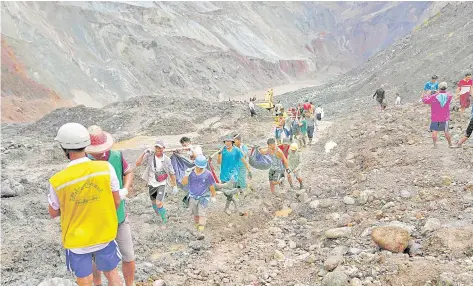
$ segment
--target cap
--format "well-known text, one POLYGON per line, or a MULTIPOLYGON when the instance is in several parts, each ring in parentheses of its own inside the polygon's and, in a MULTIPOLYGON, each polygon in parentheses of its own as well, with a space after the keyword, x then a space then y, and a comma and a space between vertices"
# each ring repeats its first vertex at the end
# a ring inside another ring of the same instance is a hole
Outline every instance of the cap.
POLYGON ((154 147, 166 148, 165 147, 165 145, 163 141, 159 140, 157 140, 154 145, 154 147))
POLYGON ((439 85, 439 89, 446 89, 448 86, 446 82, 441 82, 439 85))
POLYGON ((294 151, 298 150, 298 144, 294 142, 294 144, 293 142, 290 146, 290 149, 294 151))

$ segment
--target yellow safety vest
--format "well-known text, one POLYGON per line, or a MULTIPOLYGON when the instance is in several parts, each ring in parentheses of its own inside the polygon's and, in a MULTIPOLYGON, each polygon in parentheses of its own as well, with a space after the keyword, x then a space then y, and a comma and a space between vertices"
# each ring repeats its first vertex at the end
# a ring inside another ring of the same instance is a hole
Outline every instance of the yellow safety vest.
POLYGON ((64 248, 68 249, 89 247, 114 240, 117 234, 118 222, 115 205, 111 188, 110 170, 107 162, 101 161, 88 161, 70 166, 54 175, 50 180, 52 186, 56 193, 59 200, 61 213, 60 218, 62 233, 62 241, 64 248))

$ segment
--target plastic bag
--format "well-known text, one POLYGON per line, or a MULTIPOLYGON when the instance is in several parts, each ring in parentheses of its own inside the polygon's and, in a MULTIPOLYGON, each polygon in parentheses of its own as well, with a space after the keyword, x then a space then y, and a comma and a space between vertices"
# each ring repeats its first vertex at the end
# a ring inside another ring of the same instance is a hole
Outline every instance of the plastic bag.
POLYGON ((254 168, 260 170, 266 170, 270 168, 272 162, 271 157, 267 155, 263 155, 258 151, 258 147, 253 147, 251 151, 250 150, 249 160, 249 164, 254 168))

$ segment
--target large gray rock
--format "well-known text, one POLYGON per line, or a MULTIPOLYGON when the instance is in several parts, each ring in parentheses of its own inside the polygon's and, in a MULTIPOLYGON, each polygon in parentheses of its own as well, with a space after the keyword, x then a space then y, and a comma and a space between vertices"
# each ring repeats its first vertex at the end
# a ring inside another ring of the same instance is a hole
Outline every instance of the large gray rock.
POLYGON ((346 274, 340 271, 333 271, 335 272, 330 272, 326 274, 322 281, 322 286, 344 286, 348 285, 349 281, 348 283, 349 278, 346 274))
POLYGON ((349 227, 342 227, 340 228, 336 228, 325 231, 325 236, 328 238, 334 239, 346 237, 349 237, 351 233, 351 228, 349 227))
POLYGON ((11 179, 4 180, 1 184, 0 193, 0 197, 4 198, 20 196, 24 193, 24 189, 23 185, 13 179, 9 178, 11 179))
POLYGON ((422 229, 422 232, 423 234, 440 229, 442 226, 442 224, 440 220, 436 218, 428 218, 426 222, 422 229))
POLYGON ((342 263, 344 259, 343 256, 339 255, 336 255, 328 257, 324 263, 324 269, 328 271, 332 271, 333 270, 339 265, 342 263))

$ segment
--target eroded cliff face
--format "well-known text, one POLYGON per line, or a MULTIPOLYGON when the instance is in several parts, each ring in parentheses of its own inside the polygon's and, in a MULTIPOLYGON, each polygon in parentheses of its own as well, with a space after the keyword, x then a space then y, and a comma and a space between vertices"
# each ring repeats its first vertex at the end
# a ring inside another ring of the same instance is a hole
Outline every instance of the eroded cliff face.
POLYGON ((2 101, 17 98, 28 101, 44 102, 49 107, 28 117, 14 110, 1 120, 31 120, 58 106, 73 103, 98 107, 111 102, 135 96, 172 94, 181 97, 195 97, 219 100, 290 81, 325 74, 335 74, 347 71, 357 66, 398 37, 407 33, 422 19, 434 12, 436 6, 427 2, 375 3, 286 2, 137 2, 10 2, 2 4, 2 46, 7 45, 23 68, 21 73, 8 66, 8 56, 2 56, 2 101), (13 82, 26 78, 32 84, 44 87, 45 91, 31 93, 13 82))

